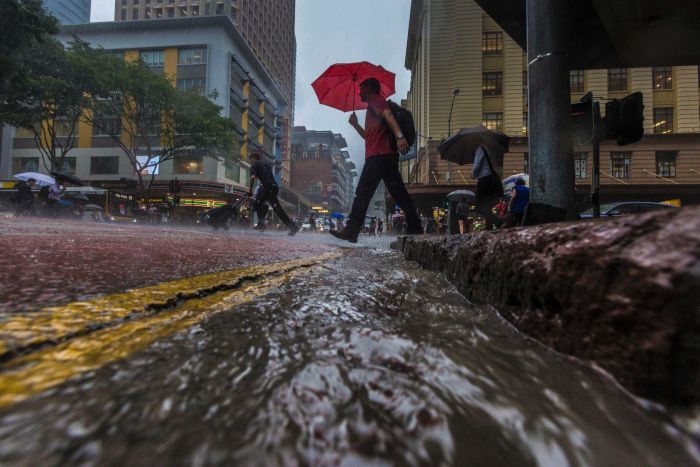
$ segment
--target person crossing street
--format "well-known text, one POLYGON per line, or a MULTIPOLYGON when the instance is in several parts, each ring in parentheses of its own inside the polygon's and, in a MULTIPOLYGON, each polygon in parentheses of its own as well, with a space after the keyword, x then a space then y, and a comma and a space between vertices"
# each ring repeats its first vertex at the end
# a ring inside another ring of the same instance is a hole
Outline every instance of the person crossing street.
POLYGON ((260 153, 256 151, 250 154, 251 164, 250 190, 248 194, 251 198, 253 194, 253 188, 257 179, 261 184, 261 187, 256 194, 255 199, 255 206, 258 216, 258 223, 255 229, 261 231, 265 231, 265 220, 267 216, 268 209, 268 205, 272 207, 274 212, 289 229, 288 235, 293 236, 298 232, 298 227, 288 216, 280 204, 278 198, 279 188, 274 177, 270 166, 262 162, 260 153))
POLYGON ((388 191, 405 213, 407 225, 407 234, 422 234, 423 230, 413 202, 403 182, 398 166, 399 152, 404 153, 409 149, 409 145, 392 113, 390 105, 380 94, 380 82, 374 78, 368 78, 360 84, 360 99, 368 105, 364 129, 359 123, 355 112, 350 117, 349 122, 365 141, 365 163, 357 187, 349 219, 344 230, 330 230, 331 235, 355 244, 363 226, 370 201, 379 184, 383 180, 388 191))

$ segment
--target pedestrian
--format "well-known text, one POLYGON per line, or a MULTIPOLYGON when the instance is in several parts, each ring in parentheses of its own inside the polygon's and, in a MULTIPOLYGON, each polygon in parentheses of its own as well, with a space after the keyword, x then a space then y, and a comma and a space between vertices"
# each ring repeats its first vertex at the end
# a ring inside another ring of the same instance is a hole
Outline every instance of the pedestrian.
POLYGON ((492 211, 493 207, 503 195, 503 188, 500 179, 493 166, 486 150, 482 145, 476 150, 472 173, 472 178, 477 180, 476 197, 475 204, 476 210, 484 217, 486 230, 492 230, 495 225, 498 229, 504 222, 496 216, 492 211))
POLYGON ((289 230, 288 235, 293 236, 297 233, 298 229, 280 205, 278 198, 279 188, 273 175, 270 166, 261 161, 261 154, 255 151, 250 154, 251 168, 250 186, 248 196, 252 197, 253 189, 256 180, 260 182, 261 187, 256 196, 256 208, 258 211, 258 224, 255 229, 263 232, 265 228, 265 221, 267 214, 269 205, 289 230))
POLYGON ((530 191, 526 184, 524 179, 518 178, 512 191, 509 207, 510 214, 509 215, 507 225, 509 226, 518 226, 522 224, 523 216, 526 208, 529 202, 530 191))
POLYGON ((12 200, 15 205, 15 217, 18 217, 24 214, 32 214, 35 212, 33 207, 34 195, 32 190, 36 185, 37 181, 33 178, 29 178, 26 182, 24 181, 17 182, 14 187, 17 191, 15 192, 12 200))
POLYGON ((309 228, 311 232, 316 232, 317 230, 317 226, 315 216, 313 213, 310 213, 308 221, 309 225, 309 228))
POLYGON ((447 234, 447 221, 446 216, 442 215, 441 215, 439 219, 439 234, 443 235, 447 234))
POLYGON ((507 220, 509 205, 508 201, 504 196, 498 204, 494 208, 496 211, 496 216, 504 222, 507 220))
POLYGON ((372 218, 370 223, 369 230, 369 235, 374 236, 376 235, 376 229, 377 227, 376 218, 372 218))
POLYGON ((458 222, 460 234, 465 234, 465 224, 467 224, 467 232, 469 231, 468 224, 469 217, 470 211, 470 206, 468 202, 466 197, 462 197, 458 203, 456 207, 456 215, 458 222))
POLYGON ((356 190, 356 194, 348 221, 345 229, 332 231, 331 234, 340 239, 355 243, 364 224, 365 216, 370 202, 379 183, 383 180, 387 189, 398 205, 403 209, 408 225, 407 234, 422 234, 423 230, 415 207, 405 186, 398 168, 399 154, 409 151, 409 145, 391 111, 390 105, 380 94, 380 82, 374 78, 369 78, 360 83, 360 95, 362 102, 366 102, 368 107, 364 129, 359 123, 355 112, 350 116, 349 122, 365 141, 365 154, 366 160, 356 190))
POLYGON ((383 236, 384 224, 381 218, 379 218, 377 224, 377 232, 379 236, 383 236))

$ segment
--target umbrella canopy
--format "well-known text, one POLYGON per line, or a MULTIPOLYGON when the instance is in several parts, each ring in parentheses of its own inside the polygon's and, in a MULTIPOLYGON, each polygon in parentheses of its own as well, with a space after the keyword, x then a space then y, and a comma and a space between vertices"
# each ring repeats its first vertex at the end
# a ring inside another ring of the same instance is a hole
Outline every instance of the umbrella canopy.
POLYGON ((100 206, 95 204, 86 204, 84 207, 85 210, 94 210, 101 211, 104 209, 100 206))
POLYGON ((333 219, 343 219, 345 216, 343 214, 336 212, 332 212, 329 217, 333 219))
POLYGON ((81 193, 77 193, 73 194, 69 193, 65 193, 64 196, 64 197, 68 197, 72 198, 76 200, 88 201, 89 199, 87 196, 81 193))
POLYGON ((467 198, 467 202, 473 202, 475 199, 475 193, 471 191, 467 190, 455 190, 447 195, 448 200, 458 202, 462 200, 463 198, 467 198))
POLYGON ((361 101, 359 90, 360 83, 369 78, 376 78, 380 84, 380 94, 385 99, 395 93, 395 74, 377 65, 365 62, 337 64, 332 65, 311 84, 318 98, 320 103, 345 112, 366 109, 368 105, 361 101))
POLYGON ((391 219, 403 218, 404 216, 403 214, 399 213, 394 213, 391 217, 393 218, 391 219))
POLYGON ((62 172, 52 172, 51 174, 58 179, 73 184, 73 185, 82 186, 84 185, 83 181, 77 177, 71 174, 69 174, 62 172))
POLYGON ((55 183, 55 179, 47 175, 41 173, 33 172, 26 172, 22 173, 16 174, 15 173, 14 178, 25 181, 27 181, 30 179, 34 179, 37 181, 37 185, 41 187, 53 185, 55 183))
POLYGON ((526 184, 529 188, 529 175, 525 173, 513 175, 506 178, 502 181, 504 192, 507 194, 511 192, 515 186, 516 181, 521 178, 525 181, 526 184))
POLYGON ((442 159, 450 161, 462 165, 474 163, 475 154, 476 150, 481 146, 485 147, 492 165, 495 167, 501 167, 503 163, 503 156, 508 151, 510 138, 507 134, 497 130, 490 130, 481 125, 476 127, 466 128, 461 130, 455 135, 443 140, 438 149, 442 159))

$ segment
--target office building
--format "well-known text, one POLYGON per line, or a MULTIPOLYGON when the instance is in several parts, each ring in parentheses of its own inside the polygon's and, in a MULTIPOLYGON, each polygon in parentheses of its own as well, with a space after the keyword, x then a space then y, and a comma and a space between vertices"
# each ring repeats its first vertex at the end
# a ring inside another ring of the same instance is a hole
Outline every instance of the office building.
POLYGON ((44 0, 44 4, 46 8, 51 14, 57 18, 62 25, 84 24, 90 22, 91 4, 91 0, 44 0))

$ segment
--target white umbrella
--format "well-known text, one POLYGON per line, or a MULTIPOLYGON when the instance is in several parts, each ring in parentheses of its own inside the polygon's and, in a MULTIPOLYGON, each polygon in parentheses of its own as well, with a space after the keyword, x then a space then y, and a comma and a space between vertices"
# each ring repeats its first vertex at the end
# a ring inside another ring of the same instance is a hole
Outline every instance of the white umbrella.
POLYGON ((521 173, 507 177, 502 182, 504 190, 504 193, 508 194, 512 191, 515 186, 516 181, 519 179, 523 179, 529 188, 529 175, 525 173, 521 173))
POLYGON ((86 204, 84 207, 85 210, 93 210, 102 211, 103 209, 101 206, 93 204, 86 204))
POLYGON ((49 186, 55 184, 55 179, 51 176, 40 173, 34 172, 25 172, 23 173, 15 174, 14 178, 25 181, 27 181, 30 179, 34 179, 37 181, 37 185, 41 187, 44 186, 49 186))

